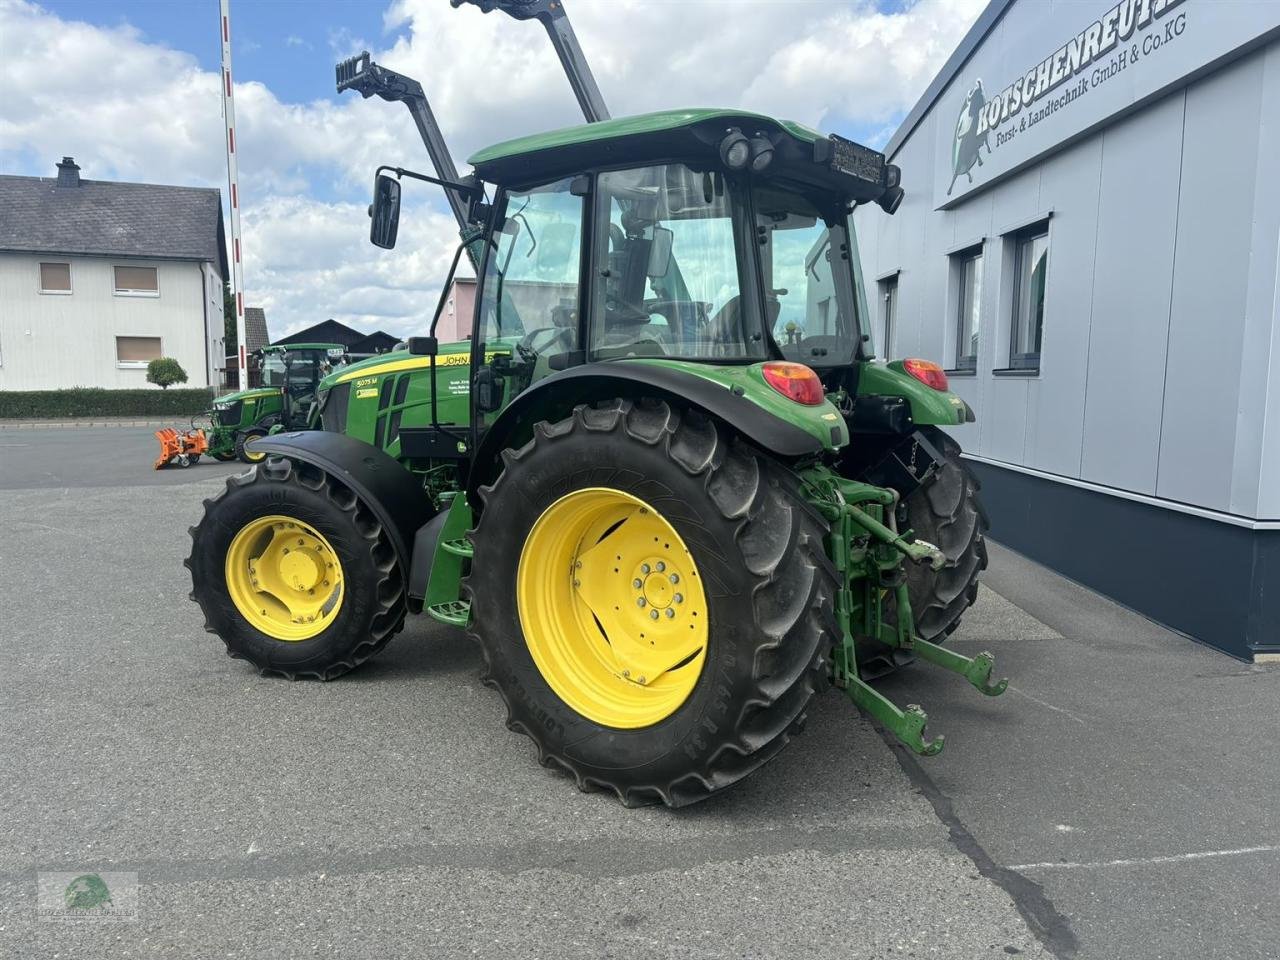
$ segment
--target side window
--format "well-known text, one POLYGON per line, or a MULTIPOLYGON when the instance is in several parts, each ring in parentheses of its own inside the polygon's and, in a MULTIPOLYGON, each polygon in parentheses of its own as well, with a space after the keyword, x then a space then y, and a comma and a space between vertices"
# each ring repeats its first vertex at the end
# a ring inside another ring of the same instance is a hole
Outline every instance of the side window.
POLYGON ((504 225, 495 235, 487 266, 481 305, 480 332, 489 349, 520 345, 537 354, 561 353, 574 347, 577 328, 583 199, 571 193, 567 179, 525 192, 508 194, 504 225))
POLYGON ((593 357, 676 356, 693 358, 764 357, 763 336, 757 321, 743 305, 738 273, 738 243, 733 214, 736 188, 721 175, 696 172, 679 163, 600 174, 595 260, 599 271, 594 279, 590 340, 593 357))
POLYGON ((954 325, 956 340, 954 368, 958 371, 976 372, 980 329, 980 312, 983 277, 983 254, 981 246, 953 255, 951 261, 956 294, 954 325))
POLYGON ((1044 321, 1049 242, 1048 224, 1040 224, 1014 235, 1014 282, 1009 361, 1009 368, 1024 370, 1039 370, 1044 321))

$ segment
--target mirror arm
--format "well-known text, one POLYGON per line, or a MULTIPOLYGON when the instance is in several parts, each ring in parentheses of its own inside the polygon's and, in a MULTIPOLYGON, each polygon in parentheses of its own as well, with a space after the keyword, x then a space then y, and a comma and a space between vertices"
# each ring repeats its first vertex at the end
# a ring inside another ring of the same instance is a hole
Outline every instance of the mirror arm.
POLYGON ((383 165, 377 168, 375 175, 380 175, 385 171, 389 171, 395 174, 397 178, 408 177, 440 186, 446 189, 455 191, 469 197, 478 198, 483 197, 483 188, 474 182, 452 181, 426 175, 405 168, 383 165))

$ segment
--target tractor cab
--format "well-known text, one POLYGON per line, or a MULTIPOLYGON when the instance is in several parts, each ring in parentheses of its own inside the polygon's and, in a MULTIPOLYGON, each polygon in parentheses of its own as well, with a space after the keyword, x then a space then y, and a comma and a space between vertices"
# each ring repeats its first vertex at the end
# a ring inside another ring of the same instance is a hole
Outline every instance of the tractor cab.
POLYGON ((345 360, 345 348, 339 344, 317 343, 304 343, 266 347, 260 354, 262 386, 277 391, 283 400, 284 415, 281 421, 287 429, 305 423, 311 405, 315 399, 319 383, 345 360))
MULTIPOLYGON (((498 144, 470 158, 476 174, 467 184, 472 226, 483 239, 479 260, 480 286, 472 340, 472 443, 480 443, 488 427, 510 402, 542 379, 634 360, 724 382, 738 378, 767 383, 784 395, 806 390, 813 399, 804 428, 832 441, 831 427, 842 421, 824 402, 827 392, 849 389, 856 362, 870 360, 866 300, 850 212, 859 203, 875 202, 892 210, 902 198, 897 169, 872 149, 800 125, 740 111, 702 109, 670 111, 573 127, 498 144)), ((400 181, 382 173, 371 209, 373 242, 390 247, 399 215, 400 181)))

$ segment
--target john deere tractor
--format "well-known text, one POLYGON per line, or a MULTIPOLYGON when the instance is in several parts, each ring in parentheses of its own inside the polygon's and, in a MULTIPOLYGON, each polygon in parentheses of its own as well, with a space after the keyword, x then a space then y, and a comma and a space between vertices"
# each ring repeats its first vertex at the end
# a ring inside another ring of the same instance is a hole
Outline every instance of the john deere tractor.
POLYGON ((307 425, 320 381, 346 353, 340 344, 321 343, 295 344, 270 346, 254 352, 261 365, 262 386, 219 396, 207 415, 211 423, 208 435, 209 453, 217 459, 226 461, 238 458, 247 463, 257 463, 266 456, 245 447, 249 441, 280 429, 301 429, 307 425))
POLYGON ((558 0, 480 4, 545 22, 592 123, 501 143, 471 156, 472 175, 458 177, 417 84, 362 57, 338 65, 339 86, 407 102, 433 155, 437 176, 382 166, 375 176, 371 242, 394 247, 405 178, 442 185, 463 229, 457 257, 474 256, 480 282, 470 340, 441 345, 432 328, 405 351, 344 369, 321 383, 314 431, 279 433, 253 442, 266 457, 206 504, 188 563, 207 628, 263 673, 331 680, 379 653, 413 612, 469 631, 483 652, 483 680, 505 700, 509 727, 533 740, 541 762, 568 770, 580 787, 612 790, 625 804, 698 802, 771 760, 801 728, 813 693, 832 683, 918 753, 937 753, 919 706, 894 706, 869 681, 912 660, 936 664, 995 696, 991 656, 965 657, 939 644, 974 598, 985 553, 974 485, 945 429, 973 418, 935 363, 874 361, 851 210, 872 203, 892 214, 903 197, 898 170, 871 148, 797 124, 739 110, 688 109, 608 120, 558 0))

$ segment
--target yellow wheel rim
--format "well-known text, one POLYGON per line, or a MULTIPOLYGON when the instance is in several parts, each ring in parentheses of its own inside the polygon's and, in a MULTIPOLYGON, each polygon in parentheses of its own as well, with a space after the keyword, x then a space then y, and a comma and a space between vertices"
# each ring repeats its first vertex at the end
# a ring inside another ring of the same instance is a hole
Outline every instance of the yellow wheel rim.
POLYGON ((608 727, 630 729, 650 726, 673 714, 693 692, 704 666, 709 628, 705 594, 692 553, 668 521, 648 504, 620 490, 587 487, 560 498, 540 515, 522 549, 517 572, 517 606, 526 643, 539 672, 559 698, 580 715, 608 727))
POLYGON ((253 439, 257 439, 257 435, 248 439, 243 447, 245 456, 248 461, 256 463, 262 461, 268 455, 264 452, 259 452, 252 450, 247 447, 247 443, 253 439))
POLYGON ((328 540, 312 527, 289 516, 271 515, 250 521, 236 533, 228 549, 225 561, 225 576, 229 595, 241 615, 255 628, 275 639, 293 642, 310 639, 320 634, 331 624, 341 608, 344 590, 341 562, 328 540))

